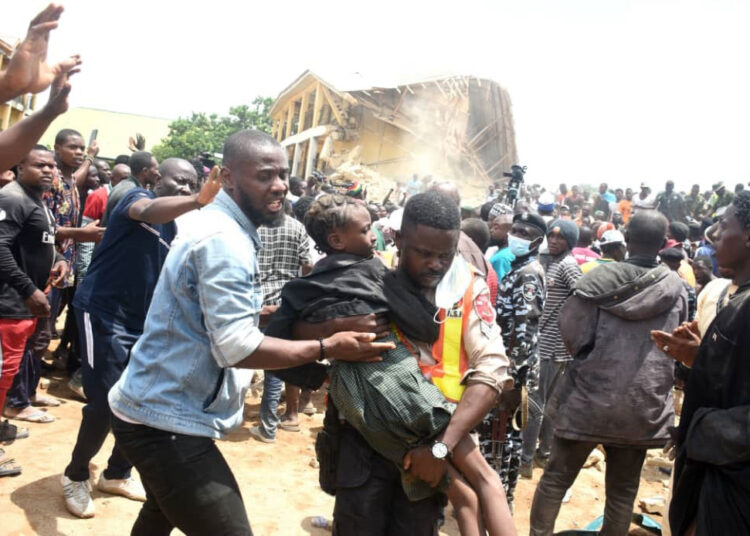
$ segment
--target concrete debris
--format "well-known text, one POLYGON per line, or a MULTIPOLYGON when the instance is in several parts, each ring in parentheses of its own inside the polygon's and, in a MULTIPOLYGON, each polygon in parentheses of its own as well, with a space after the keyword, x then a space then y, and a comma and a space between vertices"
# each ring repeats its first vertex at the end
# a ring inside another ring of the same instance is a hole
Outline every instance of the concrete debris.
POLYGON ((653 496, 655 497, 646 498, 639 500, 638 505, 641 510, 646 513, 651 514, 659 514, 663 513, 666 509, 666 502, 664 496, 653 496))

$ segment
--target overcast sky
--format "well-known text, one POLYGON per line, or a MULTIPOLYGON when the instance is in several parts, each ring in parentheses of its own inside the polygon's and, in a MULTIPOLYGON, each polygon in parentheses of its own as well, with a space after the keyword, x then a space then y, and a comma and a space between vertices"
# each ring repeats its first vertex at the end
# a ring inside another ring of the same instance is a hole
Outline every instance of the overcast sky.
MULTIPOLYGON (((529 167, 528 180, 548 185, 608 181, 611 185, 634 186, 644 179, 660 190, 664 180, 674 179, 681 188, 698 181, 706 187, 719 178, 732 185, 750 180, 750 71, 748 67, 750 2, 735 0, 625 0, 411 1, 242 1, 67 0, 59 28, 51 35, 50 56, 52 60, 80 52, 85 63, 75 79, 70 104, 172 118, 198 111, 226 113, 230 106, 249 102, 257 95, 276 95, 304 70, 341 74, 356 72, 383 78, 458 73, 492 78, 510 90, 521 162, 529 167)), ((0 35, 23 36, 29 19, 48 2, 39 0, 7 1, 0 24, 0 35)))

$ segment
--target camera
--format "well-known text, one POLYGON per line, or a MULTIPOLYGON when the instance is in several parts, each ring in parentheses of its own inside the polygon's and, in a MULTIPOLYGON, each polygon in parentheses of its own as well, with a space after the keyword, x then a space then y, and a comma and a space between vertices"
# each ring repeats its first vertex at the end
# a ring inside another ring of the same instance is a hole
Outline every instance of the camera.
POLYGON ((514 207, 518 199, 521 186, 524 180, 524 176, 528 166, 513 165, 510 172, 504 172, 502 176, 510 178, 507 188, 506 199, 505 201, 509 206, 514 207))

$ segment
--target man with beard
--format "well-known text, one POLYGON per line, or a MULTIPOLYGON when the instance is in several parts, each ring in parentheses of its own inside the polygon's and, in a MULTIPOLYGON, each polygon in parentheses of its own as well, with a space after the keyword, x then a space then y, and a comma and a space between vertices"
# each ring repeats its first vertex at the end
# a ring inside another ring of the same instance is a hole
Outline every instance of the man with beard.
POLYGON ((252 535, 239 488, 231 471, 215 443, 243 422, 244 394, 251 379, 238 368, 273 369, 286 368, 326 358, 341 358, 356 361, 372 359, 393 344, 371 342, 375 335, 345 332, 320 340, 287 341, 264 336, 258 326, 263 297, 258 271, 257 252, 261 245, 256 226, 276 223, 284 214, 284 199, 288 190, 288 155, 278 142, 261 131, 243 130, 231 135, 225 142, 220 176, 224 185, 212 204, 201 211, 195 233, 174 242, 165 261, 151 301, 142 336, 131 350, 129 363, 109 394, 113 432, 124 457, 137 468, 148 497, 132 529, 132 534, 167 535, 176 527, 188 534, 252 535))

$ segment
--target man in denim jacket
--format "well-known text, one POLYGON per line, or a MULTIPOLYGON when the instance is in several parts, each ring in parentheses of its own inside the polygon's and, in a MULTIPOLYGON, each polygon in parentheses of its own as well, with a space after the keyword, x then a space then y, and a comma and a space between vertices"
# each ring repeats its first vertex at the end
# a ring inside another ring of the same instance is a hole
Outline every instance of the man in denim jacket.
POLYGON ((238 368, 267 369, 287 368, 326 357, 364 361, 393 346, 389 343, 373 343, 374 334, 338 333, 323 340, 287 341, 264 336, 257 326, 263 298, 257 268, 257 251, 261 246, 256 227, 260 225, 275 225, 281 220, 288 186, 287 154, 273 138, 259 131, 244 130, 231 135, 225 143, 221 176, 224 186, 212 205, 202 212, 196 234, 176 242, 169 252, 154 293, 142 336, 133 348, 128 366, 109 394, 115 437, 123 453, 137 467, 148 496, 131 534, 168 535, 175 526, 187 534, 252 534, 238 486, 233 475, 214 442, 241 424, 247 378, 238 368))

